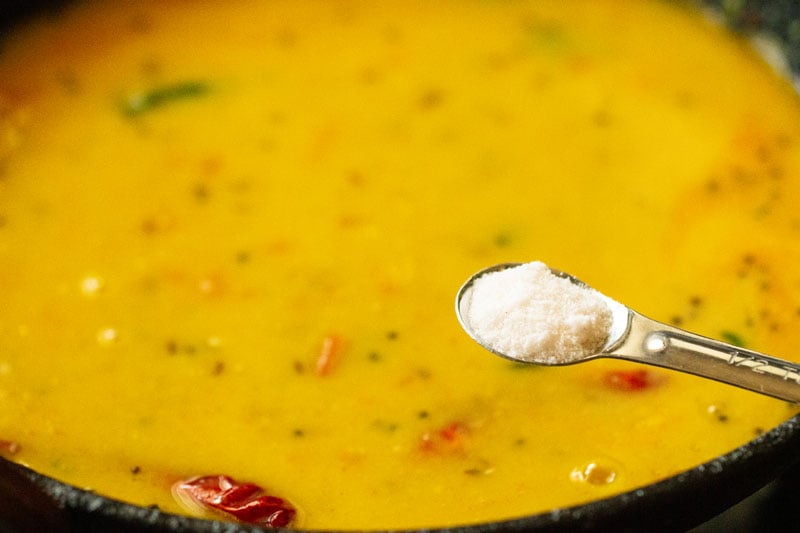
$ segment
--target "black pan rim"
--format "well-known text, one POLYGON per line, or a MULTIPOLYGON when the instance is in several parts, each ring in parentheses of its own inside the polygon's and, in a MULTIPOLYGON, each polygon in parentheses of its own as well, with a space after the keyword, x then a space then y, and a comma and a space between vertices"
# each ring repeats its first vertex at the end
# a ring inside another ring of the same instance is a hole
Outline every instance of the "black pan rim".
MULTIPOLYGON (((676 531, 696 526, 759 489, 791 467, 800 463, 800 414, 788 420, 732 451, 669 478, 610 497, 578 505, 512 519, 450 527, 403 530, 369 530, 444 533, 485 533, 494 532, 606 530, 633 531, 646 525, 649 531, 676 531)), ((167 513, 154 506, 144 507, 127 503, 67 484, 0 457, 0 462, 22 474, 35 490, 46 496, 61 510, 69 530, 92 531, 125 531, 219 533, 253 533, 267 530, 241 523, 216 521, 167 513)), ((300 529, 285 529, 281 531, 312 531, 300 529)))
MULTIPOLYGON (((663 531, 684 530, 701 523, 756 491, 788 469, 800 463, 800 414, 792 418, 739 447, 707 462, 657 482, 610 497, 578 505, 512 519, 463 526, 408 530, 418 532, 445 533, 474 533, 540 531, 634 530, 663 531)), ((27 485, 24 490, 36 491, 57 510, 57 526, 63 526, 63 531, 112 531, 223 533, 257 532, 266 530, 240 523, 215 521, 166 513, 155 507, 136 506, 67 484, 1 457, 0 472, 12 473, 27 485)), ((789 0, 748 0, 732 3, 721 0, 697 0, 693 3, 717 9, 731 29, 742 34, 767 32, 784 46, 788 65, 797 77, 800 72, 800 34, 792 30, 794 23, 800 20, 800 4, 789 0)), ((73 0, 0 0, 0 38, 16 22, 43 10, 57 10, 73 0)))

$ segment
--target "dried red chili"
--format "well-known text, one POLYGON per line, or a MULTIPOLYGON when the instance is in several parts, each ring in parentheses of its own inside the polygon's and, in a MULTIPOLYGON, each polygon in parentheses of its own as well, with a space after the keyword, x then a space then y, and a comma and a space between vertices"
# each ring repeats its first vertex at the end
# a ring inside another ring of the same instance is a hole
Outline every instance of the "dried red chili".
POLYGON ((246 482, 240 483, 225 475, 211 475, 198 477, 176 483, 173 487, 173 492, 176 498, 191 510, 203 509, 213 512, 228 515, 240 521, 260 526, 273 527, 284 527, 289 525, 296 516, 296 510, 292 504, 281 498, 269 495, 258 485, 246 482))

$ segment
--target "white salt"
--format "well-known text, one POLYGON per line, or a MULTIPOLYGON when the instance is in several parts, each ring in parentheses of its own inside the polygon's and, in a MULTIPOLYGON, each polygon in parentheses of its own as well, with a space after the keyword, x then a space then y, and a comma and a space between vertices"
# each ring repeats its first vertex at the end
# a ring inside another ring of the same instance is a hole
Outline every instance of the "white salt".
POLYGON ((608 338, 612 323, 612 311, 603 295, 594 289, 574 284, 570 280, 554 275, 544 263, 537 261, 486 274, 474 281, 466 303, 466 322, 477 340, 493 351, 524 361, 547 364, 569 363, 601 351, 608 338))

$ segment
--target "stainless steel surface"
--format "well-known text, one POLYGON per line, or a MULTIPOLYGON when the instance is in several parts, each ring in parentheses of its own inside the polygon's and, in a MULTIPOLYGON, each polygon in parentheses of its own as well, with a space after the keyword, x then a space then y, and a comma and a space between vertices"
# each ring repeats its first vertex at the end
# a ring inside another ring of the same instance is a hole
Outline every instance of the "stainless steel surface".
POLYGON ((708 378, 792 402, 800 402, 800 365, 699 335, 655 321, 630 310, 628 332, 614 346, 598 355, 605 357, 623 359, 658 366, 708 378))

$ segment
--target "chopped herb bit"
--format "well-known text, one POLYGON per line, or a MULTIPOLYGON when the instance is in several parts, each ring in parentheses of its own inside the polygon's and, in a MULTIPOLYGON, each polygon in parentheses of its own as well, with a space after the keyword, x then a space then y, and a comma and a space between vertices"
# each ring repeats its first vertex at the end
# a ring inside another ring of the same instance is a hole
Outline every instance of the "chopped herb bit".
POLYGON ((197 203, 206 203, 210 195, 209 189, 207 185, 203 183, 199 183, 194 186, 192 190, 192 194, 197 203))
POLYGON ((441 90, 435 89, 431 89, 424 92, 421 96, 419 100, 419 107, 424 110, 432 109, 438 107, 442 104, 443 100, 443 94, 441 90))
POLYGON ((305 373, 305 366, 303 362, 299 360, 295 360, 294 362, 293 360, 293 367, 294 371, 298 374, 302 374, 305 373))
POLYGON ((675 94, 675 102, 678 107, 684 109, 689 109, 693 107, 696 103, 696 95, 686 91, 681 91, 675 94))
POLYGON ((392 432, 396 431, 400 426, 396 423, 383 420, 376 420, 372 422, 372 427, 382 431, 388 432, 392 432))
POLYGON ((464 470, 464 473, 471 476, 480 476, 490 474, 494 471, 494 469, 489 462, 483 459, 479 459, 477 465, 473 467, 464 470))
POLYGON ((386 333, 386 338, 389 340, 396 340, 398 337, 398 332, 393 330, 391 330, 386 333))
POLYGON ((716 405, 711 405, 707 408, 707 412, 715 419, 719 422, 723 423, 728 422, 729 418, 728 414, 726 413, 724 409, 716 405))
POLYGON ((206 82, 200 81, 191 81, 158 87, 152 90, 133 93, 124 100, 122 107, 123 115, 130 117, 135 117, 154 110, 168 104, 178 101, 193 98, 203 97, 209 93, 210 87, 206 82))
POLYGON ((292 435, 293 437, 300 438, 304 437, 305 435, 306 434, 304 430, 300 428, 297 428, 293 430, 292 435))
POLYGON ((515 440, 513 444, 516 446, 522 446, 528 443, 524 437, 520 437, 515 440))
POLYGON ((58 84, 65 94, 72 95, 78 94, 80 91, 80 86, 76 74, 70 71, 59 72, 56 78, 58 84))
POLYGON ((381 78, 381 73, 379 69, 373 66, 368 66, 360 71, 359 79, 362 83, 366 85, 372 85, 378 82, 381 78))
POLYGON ((212 375, 216 376, 220 375, 224 372, 225 368, 225 362, 220 360, 216 360, 212 368, 212 375))
POLYGON ((592 116, 592 121, 594 125, 600 128, 608 127, 611 123, 611 117, 609 111, 606 109, 598 109, 592 116))
POLYGON ((159 228, 157 222, 153 218, 149 218, 144 220, 141 224, 141 228, 142 232, 149 235, 153 234, 157 232, 159 228))
POLYGON ((570 44, 564 28, 555 23, 551 23, 544 21, 530 20, 524 22, 523 29, 531 38, 531 39, 537 47, 553 52, 562 52, 568 49, 570 44))
POLYGON ((733 332, 729 331, 722 331, 720 335, 721 335, 722 339, 729 343, 740 347, 744 347, 745 343, 741 337, 737 334, 733 332))
POLYGON ((236 259, 235 257, 236 262, 242 264, 250 262, 251 256, 250 252, 246 251, 241 251, 236 254, 236 259))
POLYGON ((137 465, 130 468, 130 472, 135 475, 139 474, 141 471, 141 467, 137 465))
POLYGON ((346 174, 346 178, 347 182, 351 185, 355 187, 363 187, 365 183, 365 178, 362 172, 358 170, 352 170, 346 174))
POLYGON ((165 349, 169 355, 175 355, 181 353, 190 355, 197 352, 197 346, 193 344, 189 343, 180 343, 175 339, 168 339, 165 343, 165 349))
POLYGON ((370 361, 374 362, 378 362, 382 360, 382 357, 380 353, 376 351, 370 351, 367 356, 370 361))
POLYGON ((495 246, 502 248, 509 246, 512 242, 512 236, 508 233, 500 233, 495 236, 494 241, 495 246))
POLYGON ((417 417, 420 419, 425 419, 429 418, 430 414, 427 410, 422 410, 418 412, 417 417))
POLYGON ((289 48, 293 47, 296 43, 298 39, 297 32, 293 29, 287 27, 279 29, 276 34, 276 41, 279 46, 283 48, 289 48))

